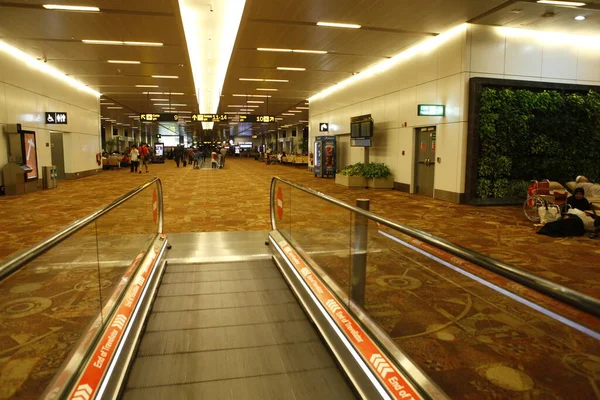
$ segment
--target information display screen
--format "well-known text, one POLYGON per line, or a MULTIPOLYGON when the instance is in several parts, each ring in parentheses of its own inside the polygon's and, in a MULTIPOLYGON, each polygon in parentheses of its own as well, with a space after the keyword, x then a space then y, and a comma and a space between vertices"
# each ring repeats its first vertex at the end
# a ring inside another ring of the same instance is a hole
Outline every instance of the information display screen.
POLYGON ((164 156, 164 144, 162 143, 156 143, 155 146, 155 154, 157 157, 161 157, 164 156))

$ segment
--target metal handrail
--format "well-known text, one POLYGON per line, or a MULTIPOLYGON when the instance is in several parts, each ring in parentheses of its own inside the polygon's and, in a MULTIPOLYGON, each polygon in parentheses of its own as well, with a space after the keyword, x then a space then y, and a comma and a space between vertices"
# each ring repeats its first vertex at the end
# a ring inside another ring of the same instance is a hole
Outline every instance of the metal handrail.
POLYGON ((279 181, 304 192, 310 194, 374 221, 390 228, 422 241, 484 268, 495 273, 503 276, 572 306, 581 311, 600 317, 600 300, 527 272, 519 268, 457 245, 451 242, 404 224, 399 223, 365 210, 350 205, 325 194, 278 177, 273 177, 271 182, 270 209, 272 230, 276 229, 274 194, 275 183, 279 181))
POLYGON ((63 241, 99 218, 130 199, 155 183, 157 183, 158 205, 158 234, 163 233, 163 208, 162 184, 160 178, 153 178, 153 179, 125 194, 115 200, 106 206, 101 208, 89 215, 72 223, 60 231, 52 235, 31 247, 3 261, 0 265, 0 280, 2 280, 24 266, 30 261, 36 258, 49 249, 63 241))

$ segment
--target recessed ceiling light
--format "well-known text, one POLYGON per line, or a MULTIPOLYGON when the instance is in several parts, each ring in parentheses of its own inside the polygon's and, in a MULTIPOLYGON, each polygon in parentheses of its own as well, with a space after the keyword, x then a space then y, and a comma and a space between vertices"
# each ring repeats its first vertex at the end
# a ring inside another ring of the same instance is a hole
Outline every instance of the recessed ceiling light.
POLYGON ((93 40, 85 39, 81 41, 86 44, 94 44, 113 45, 123 45, 123 42, 121 41, 98 40, 93 40))
POLYGON ((228 105, 228 107, 233 108, 245 108, 245 106, 243 105, 228 105))
POLYGON ((169 101, 169 99, 151 99, 151 101, 169 101))
POLYGON ((169 93, 170 92, 163 92, 163 94, 170 95, 168 94, 173 95, 184 95, 184 93, 173 92, 169 93))
POLYGON ((293 113, 302 113, 302 111, 298 110, 288 110, 288 112, 293 113))
POLYGON ((309 107, 296 107, 296 109, 301 110, 309 110, 309 107))
POLYGON ((517 14, 523 13, 521 12, 524 10, 520 9, 513 9, 509 11, 512 13, 517 14))
POLYGON ((277 67, 277 70, 295 71, 305 71, 306 69, 307 68, 293 67, 277 67))
POLYGON ((537 3, 544 4, 557 5, 566 6, 579 7, 587 5, 585 4, 587 3, 579 2, 565 1, 545 0, 538 0, 537 3))
POLYGON ((163 46, 163 43, 153 42, 138 42, 122 41, 100 40, 83 39, 82 42, 88 44, 114 45, 119 45, 142 46, 163 46))
POLYGON ((276 121, 281 121, 284 119, 282 118, 275 118, 276 121))
POLYGON ((157 88, 160 86, 156 85, 135 85, 135 87, 144 88, 157 88))
POLYGON ((296 53, 301 53, 318 54, 325 54, 329 53, 327 51, 313 50, 308 50, 296 49, 292 51, 296 53))
POLYGON ((278 52, 291 52, 294 50, 290 49, 274 48, 257 48, 258 51, 278 52))
POLYGON ((134 119, 139 119, 139 117, 135 115, 131 115, 131 116, 128 117, 134 119))
POLYGON ((357 29, 361 28, 361 25, 353 24, 338 23, 326 22, 318 22, 317 25, 318 26, 335 27, 342 28, 357 29))
POLYGON ((278 89, 270 88, 258 88, 255 90, 260 91, 278 91, 278 89))
POLYGON ((265 80, 264 79, 252 78, 239 78, 240 81, 257 81, 261 82, 265 80))
POLYGON ((150 77, 154 78, 163 79, 177 79, 180 77, 178 76, 160 75, 153 75, 150 77))
POLYGON ((247 97, 264 98, 268 98, 273 97, 270 95, 261 95, 253 94, 255 95, 249 94, 234 94, 231 96, 238 97, 247 97))
POLYGON ((261 100, 250 100, 246 102, 249 103, 257 103, 262 104, 265 102, 261 100))
POLYGON ((141 62, 139 61, 120 60, 119 60, 107 60, 108 63, 117 64, 141 64, 141 62))
POLYGON ((113 106, 115 107, 107 107, 107 109, 123 109, 123 107, 113 106))
POLYGON ((114 105, 114 103, 100 103, 100 105, 114 105))
POLYGON ((89 6, 81 6, 61 5, 47 4, 42 6, 45 7, 43 8, 50 10, 55 10, 76 11, 80 11, 97 12, 101 10, 97 7, 89 6))
POLYGON ((256 110, 252 109, 242 109, 239 111, 247 111, 252 112, 256 110))
POLYGON ((178 112, 181 114, 190 114, 193 112, 191 111, 185 111, 179 110, 178 112))
POLYGON ((157 42, 147 42, 129 41, 126 41, 122 42, 126 45, 133 46, 147 46, 158 47, 163 46, 163 43, 157 42))
POLYGON ((296 114, 288 113, 283 113, 281 115, 289 116, 293 116, 296 114))
POLYGON ((288 83, 289 81, 290 80, 276 79, 266 79, 263 81, 268 82, 273 82, 288 83))
POLYGON ((101 117, 101 120, 108 120, 111 118, 107 117, 101 117))
POLYGON ((576 16, 574 19, 578 21, 582 21, 586 19, 586 17, 584 16, 576 16))

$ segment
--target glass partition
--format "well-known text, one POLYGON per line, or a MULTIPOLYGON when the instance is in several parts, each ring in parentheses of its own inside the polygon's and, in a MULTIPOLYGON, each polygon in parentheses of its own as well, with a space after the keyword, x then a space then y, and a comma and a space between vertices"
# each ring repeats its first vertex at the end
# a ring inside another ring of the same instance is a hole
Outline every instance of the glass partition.
MULTIPOLYGON (((296 185, 276 180, 275 186, 285 191, 292 186, 289 211, 292 216, 286 236, 298 250, 311 258, 328 277, 323 280, 340 286, 347 297, 339 299, 360 308, 354 315, 359 319, 363 312, 395 343, 400 350, 452 399, 513 398, 594 398, 598 396, 597 382, 600 363, 600 321, 592 316, 410 236, 333 202, 317 193, 304 191, 296 185)), ((276 218, 273 228, 280 229, 276 218)))
MULTIPOLYGON (((101 328, 134 268, 159 231, 158 204, 159 181, 155 180, 144 188, 119 202, 112 203, 110 209, 99 210, 93 218, 86 218, 67 227, 64 235, 52 241, 50 248, 42 252, 32 251, 31 260, 0 282, 0 351, 1 367, 3 371, 10 371, 10 376, 1 378, 0 398, 38 398, 84 337, 88 345, 93 334, 101 328)), ((1 264, 0 268, 8 266, 14 257, 1 264)))

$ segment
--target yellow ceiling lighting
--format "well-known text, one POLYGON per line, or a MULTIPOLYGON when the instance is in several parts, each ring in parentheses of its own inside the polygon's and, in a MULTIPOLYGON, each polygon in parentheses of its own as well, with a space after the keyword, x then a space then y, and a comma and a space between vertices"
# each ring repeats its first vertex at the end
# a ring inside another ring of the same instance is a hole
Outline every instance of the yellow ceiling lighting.
POLYGON ((273 96, 269 95, 265 95, 249 94, 234 94, 231 96, 238 97, 247 97, 264 98, 269 98, 273 96))
POLYGON ((249 103, 257 103, 262 104, 265 102, 261 100, 250 100, 246 102, 249 103))
POLYGON ((586 3, 580 2, 564 1, 544 0, 538 0, 537 3, 541 4, 545 4, 562 6, 581 7, 586 5, 586 3))
POLYGON ((43 8, 50 10, 76 11, 97 12, 101 11, 98 7, 88 6, 79 6, 63 5, 47 4, 42 6, 45 7, 43 8))
POLYGON ((325 51, 315 50, 310 50, 294 49, 293 52, 295 53, 299 53, 318 54, 326 54, 329 52, 325 51))
POLYGON ((338 23, 328 22, 317 22, 317 26, 334 27, 340 28, 357 29, 361 28, 361 25, 353 24, 338 23))
POLYGON ((269 79, 251 78, 239 78, 240 81, 245 81, 264 82, 271 82, 288 83, 289 81, 290 80, 278 79, 269 79))
POLYGON ((283 113, 281 115, 289 116, 293 116, 296 114, 288 113, 283 113))
POLYGON ((276 52, 290 52, 294 51, 292 49, 274 48, 257 48, 258 51, 276 52))
POLYGON ((107 109, 116 109, 114 110, 119 109, 123 109, 123 107, 116 106, 112 107, 108 106, 110 107, 107 107, 107 109))
POLYGON ((153 75, 150 77, 160 79, 178 79, 179 77, 179 76, 161 75, 153 75))
POLYGON ((273 48, 257 48, 258 51, 279 52, 292 52, 299 53, 320 54, 326 54, 329 52, 325 51, 315 50, 295 49, 273 48))
POLYGON ((102 103, 101 101, 100 105, 114 105, 114 103, 102 103))
POLYGON ((149 99, 152 101, 169 101, 169 99, 149 99))
POLYGON ((119 60, 107 60, 108 63, 115 64, 141 64, 141 62, 139 61, 120 60, 119 60))
POLYGON ((352 85, 357 82, 362 80, 384 72, 393 66, 413 57, 418 54, 430 52, 442 44, 454 37, 465 32, 468 24, 461 24, 437 36, 427 39, 388 59, 380 62, 368 68, 362 72, 332 86, 320 92, 308 99, 311 102, 325 97, 337 91, 352 85))
POLYGON ((255 90, 260 91, 278 91, 278 89, 272 88, 258 88, 255 90))
POLYGON ((41 72, 60 80, 75 88, 92 94, 99 99, 102 94, 90 88, 81 82, 65 74, 61 71, 51 66, 44 62, 39 60, 12 46, 0 40, 0 52, 4 52, 24 63, 27 67, 36 69, 41 72))
POLYGON ((157 88, 160 86, 156 85, 135 85, 135 87, 142 88, 157 88))
POLYGON ((247 106, 241 105, 228 105, 228 107, 233 108, 244 108, 247 106))
POLYGON ((307 68, 295 67, 277 67, 277 70, 294 71, 305 71, 306 69, 307 68))
POLYGON ((288 112, 293 113, 302 113, 302 111, 298 110, 288 110, 288 112))
POLYGON ((155 42, 144 42, 122 41, 100 40, 84 39, 81 41, 86 44, 90 44, 111 45, 118 45, 141 46, 149 46, 158 47, 163 46, 163 43, 155 42))
POLYGON ((265 82, 273 82, 284 83, 288 83, 289 81, 290 80, 274 79, 264 79, 265 82))
POLYGON ((239 78, 240 81, 256 81, 260 82, 264 81, 264 79, 252 78, 239 78))
POLYGON ((309 107, 296 107, 296 109, 301 110, 309 110, 309 107))
MULTIPOLYGON (((220 101, 220 97, 239 28, 246 0, 222 0, 209 4, 195 0, 178 0, 188 51, 194 84, 198 101, 198 112, 204 114, 213 114, 217 112, 220 101)), ((213 123, 203 123, 203 128, 208 129, 212 128, 213 123)))

